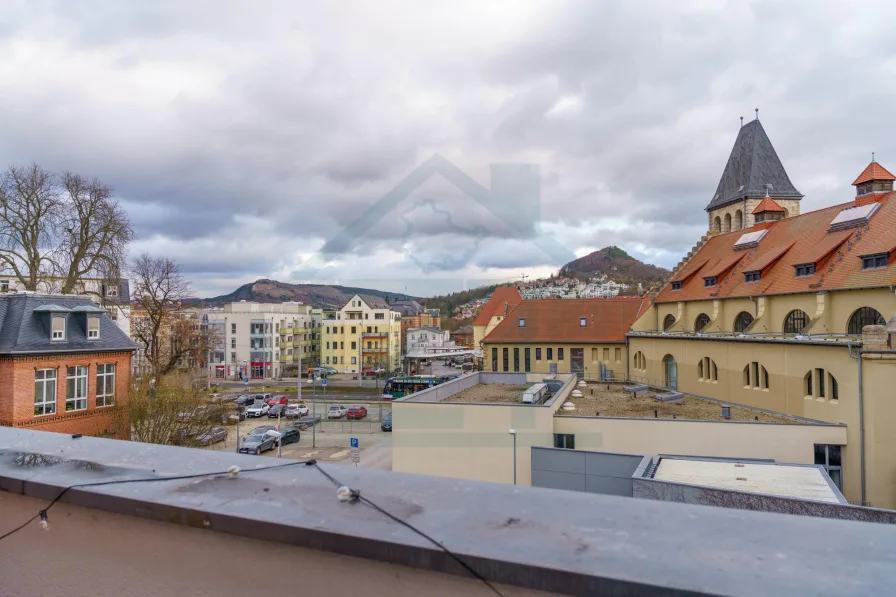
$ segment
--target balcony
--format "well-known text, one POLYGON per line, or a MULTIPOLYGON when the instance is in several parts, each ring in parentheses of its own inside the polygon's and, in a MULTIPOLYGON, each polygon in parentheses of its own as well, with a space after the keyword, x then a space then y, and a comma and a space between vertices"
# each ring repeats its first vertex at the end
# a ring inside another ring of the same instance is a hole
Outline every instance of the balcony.
POLYGON ((381 332, 365 332, 361 334, 362 338, 385 338, 387 339, 389 335, 387 331, 381 332))
POLYGON ((371 348, 362 348, 362 354, 385 354, 389 352, 388 347, 375 347, 371 348))
MULTIPOLYGON (((5 540, 0 566, 4 597, 40 596, 61 585, 72 595, 105 595, 125 581, 138 595, 173 595, 199 591, 221 597, 241 597, 259 592, 259 575, 247 573, 247 558, 262 557, 266 570, 300 570, 303 595, 494 595, 442 549, 362 502, 338 501, 335 486, 315 467, 300 463, 280 472, 274 466, 296 462, 213 450, 198 450, 4 428, 0 430, 0 522, 5 533, 34 517, 61 494, 48 513, 49 532, 40 532, 36 519, 5 540), (242 470, 234 479, 220 473, 198 478, 161 480, 167 477, 225 471, 234 464, 242 470), (61 492, 74 485, 152 478, 160 481, 77 487, 61 492), (197 553, 214 565, 195 566, 197 553)), ((583 595, 777 597, 806 595, 846 597, 889 594, 896 580, 892 565, 896 534, 890 525, 777 514, 415 475, 321 463, 320 468, 394 516, 424 531, 505 595, 583 595), (832 545, 837 549, 836 565, 829 565, 832 545)), ((290 574, 263 574, 264 594, 288 595, 296 592, 297 577, 290 574)))

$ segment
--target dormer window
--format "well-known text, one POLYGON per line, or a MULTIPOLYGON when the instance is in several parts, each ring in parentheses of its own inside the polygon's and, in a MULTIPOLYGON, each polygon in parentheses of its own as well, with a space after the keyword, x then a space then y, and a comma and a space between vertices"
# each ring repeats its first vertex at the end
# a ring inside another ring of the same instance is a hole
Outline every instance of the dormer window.
POLYGON ((519 318, 518 325, 520 328, 524 328, 525 326, 526 321, 525 318, 519 318))
POLYGON ((801 264, 795 265, 795 277, 808 277, 813 276, 816 272, 816 263, 808 263, 806 264, 801 264))
POLYGON ((861 256, 862 264, 862 270, 867 270, 882 269, 888 267, 888 253, 877 253, 879 254, 865 255, 861 256))
POLYGON ((675 282, 676 281, 672 282, 672 290, 674 291, 678 291, 682 289, 683 282, 679 281, 675 282))
POLYGON ((51 340, 61 341, 66 339, 66 319, 65 315, 52 315, 52 325, 51 340))
POLYGON ((88 339, 99 339, 100 335, 100 318, 97 316, 87 316, 87 335, 88 339))
POLYGON ((745 272, 745 282, 748 283, 756 282, 760 281, 761 277, 761 271, 753 271, 749 272, 745 272))
POLYGON ((718 284, 717 280, 717 276, 709 276, 704 278, 705 287, 713 287, 717 285, 718 284))
POLYGON ((585 317, 581 317, 580 320, 580 327, 586 327, 586 324, 587 322, 585 317))

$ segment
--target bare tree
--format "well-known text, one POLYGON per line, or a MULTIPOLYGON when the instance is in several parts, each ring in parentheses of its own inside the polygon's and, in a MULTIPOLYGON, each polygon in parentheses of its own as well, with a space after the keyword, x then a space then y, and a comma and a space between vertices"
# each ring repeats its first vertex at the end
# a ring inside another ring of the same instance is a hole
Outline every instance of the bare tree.
POLYGON ((51 269, 52 236, 54 227, 54 218, 59 210, 60 199, 56 185, 56 177, 36 164, 26 167, 10 167, 0 178, 0 266, 10 269, 26 290, 36 290, 40 277, 51 269))
POLYGON ((13 166, 0 176, 0 267, 10 269, 26 290, 37 290, 42 278, 53 276, 59 280, 58 287, 62 293, 71 293, 86 275, 117 281, 133 234, 129 218, 112 196, 113 189, 96 179, 89 180, 67 171, 60 177, 45 170, 35 163, 28 167, 13 166))
POLYGON ((200 322, 194 315, 182 311, 182 302, 189 294, 190 286, 181 273, 180 265, 170 259, 143 254, 134 263, 132 275, 135 282, 135 297, 131 320, 132 336, 145 347, 145 357, 154 376, 164 376, 185 365, 203 363, 221 340, 200 322))
POLYGON ((232 409, 228 410, 223 402, 210 401, 205 391, 191 382, 188 375, 181 374, 159 378, 133 377, 128 399, 119 404, 114 413, 114 430, 116 437, 127 438, 134 441, 158 444, 194 446, 199 445, 201 437, 209 433, 212 427, 222 425, 222 421, 231 413, 232 409))
POLYGON ((76 174, 65 172, 61 178, 64 194, 64 208, 57 222, 57 256, 56 265, 63 280, 61 292, 67 294, 72 292, 77 282, 88 275, 117 283, 121 276, 122 265, 126 259, 127 247, 134 235, 128 216, 112 196, 113 188, 96 179, 88 180, 76 174))

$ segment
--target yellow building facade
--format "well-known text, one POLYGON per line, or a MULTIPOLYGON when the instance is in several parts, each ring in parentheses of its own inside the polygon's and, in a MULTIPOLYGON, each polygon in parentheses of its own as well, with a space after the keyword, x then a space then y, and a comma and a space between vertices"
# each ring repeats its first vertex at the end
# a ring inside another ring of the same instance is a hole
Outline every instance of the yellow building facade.
POLYGON ((339 310, 323 311, 323 318, 321 324, 321 365, 330 366, 341 372, 356 373, 365 368, 381 368, 392 371, 400 367, 401 361, 401 314, 390 309, 388 304, 381 300, 355 295, 339 310))

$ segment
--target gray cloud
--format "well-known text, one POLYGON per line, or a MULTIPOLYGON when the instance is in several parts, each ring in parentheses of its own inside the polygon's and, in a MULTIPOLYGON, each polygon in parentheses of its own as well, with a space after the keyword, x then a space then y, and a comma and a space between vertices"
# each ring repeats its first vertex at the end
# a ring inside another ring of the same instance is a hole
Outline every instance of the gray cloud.
POLYGON ((883 125, 896 95, 896 43, 889 31, 896 8, 881 3, 872 11, 846 11, 837 3, 749 2, 534 2, 477 3, 349 2, 331 6, 270 2, 263 12, 250 2, 158 2, 133 4, 97 0, 92 2, 21 2, 7 9, 0 31, 0 163, 40 163, 101 178, 115 186, 140 235, 133 249, 162 252, 183 262, 199 293, 223 290, 260 276, 302 280, 303 274, 418 285, 418 293, 479 278, 498 279, 558 267, 488 211, 442 181, 429 182, 346 244, 345 252, 311 266, 321 248, 433 154, 439 153, 488 189, 492 163, 535 163, 541 170, 540 220, 562 245, 577 251, 614 244, 667 268, 692 246, 707 225, 705 211, 737 132, 739 115, 751 119, 756 106, 794 184, 806 194, 803 211, 849 200, 852 180, 875 152, 884 165, 896 166, 896 141, 883 125))

